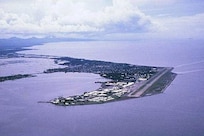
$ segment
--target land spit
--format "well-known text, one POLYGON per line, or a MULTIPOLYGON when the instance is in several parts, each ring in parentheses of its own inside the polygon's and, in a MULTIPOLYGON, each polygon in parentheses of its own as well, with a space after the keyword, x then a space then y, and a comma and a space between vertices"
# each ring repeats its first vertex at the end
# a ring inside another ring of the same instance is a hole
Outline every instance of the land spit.
MULTIPOLYGON (((132 98, 137 98, 162 93, 170 84, 176 76, 176 74, 171 72, 174 69, 171 67, 165 67, 145 66, 141 66, 124 63, 117 63, 101 61, 81 59, 66 57, 47 56, 39 55, 35 55, 15 54, 14 57, 33 58, 40 58, 53 59, 56 64, 58 64, 59 68, 47 69, 42 73, 46 74, 58 72, 65 72, 65 73, 69 72, 90 73, 99 74, 100 76, 110 80, 105 82, 95 82, 97 83, 101 83, 101 87, 93 91, 84 92, 83 94, 79 95, 64 97, 59 97, 49 101, 46 101, 46 103, 51 103, 56 105, 65 106, 83 105, 94 104, 98 104, 115 101, 124 100, 132 98)), ((23 78, 33 77, 37 76, 36 73, 30 74, 20 74, 8 76, 0 77, 0 83, 8 80, 15 80, 23 78)))
POLYGON ((140 66, 123 63, 117 63, 100 61, 80 59, 71 58, 67 57, 62 58, 54 58, 57 64, 65 66, 64 68, 49 69, 43 72, 45 73, 62 72, 78 72, 93 73, 98 74, 103 77, 112 80, 105 82, 101 82, 101 87, 96 90, 88 92, 84 92, 83 94, 79 95, 64 97, 59 97, 47 102, 57 105, 64 106, 84 105, 93 104, 99 104, 121 100, 124 100, 132 98, 137 98, 162 93, 170 84, 176 76, 176 74, 171 72, 174 69, 171 67, 162 67, 140 66))

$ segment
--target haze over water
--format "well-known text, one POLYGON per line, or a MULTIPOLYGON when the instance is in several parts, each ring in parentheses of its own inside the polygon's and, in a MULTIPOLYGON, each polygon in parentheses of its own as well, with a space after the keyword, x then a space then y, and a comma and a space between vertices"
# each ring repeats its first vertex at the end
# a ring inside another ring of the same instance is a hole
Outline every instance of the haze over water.
POLYGON ((204 132, 204 54, 204 7, 204 0, 28 0, 0 0, 0 54, 2 49, 6 52, 13 52, 5 49, 18 49, 22 47, 27 47, 35 43, 40 44, 45 42, 58 41, 80 41, 85 40, 84 42, 48 43, 39 46, 31 47, 35 50, 28 50, 19 53, 46 55, 61 56, 127 63, 138 65, 169 67, 174 67, 174 71, 179 75, 176 78, 163 94, 156 95, 142 98, 104 104, 100 105, 93 105, 66 107, 61 107, 50 104, 39 104, 38 101, 49 100, 61 96, 66 96, 80 94, 86 91, 92 91, 100 87, 100 84, 95 84, 94 81, 105 81, 99 75, 83 73, 61 73, 43 74, 43 71, 49 68, 54 68, 63 67, 53 63, 55 61, 48 58, 6 58, 0 59, 0 76, 6 76, 18 74, 33 74, 37 77, 18 79, 20 80, 0 82, 0 136, 116 136, 203 136, 204 132), (86 41, 91 39, 97 41, 86 41))
MULTIPOLYGON (((43 100, 49 100, 58 96, 64 96, 78 94, 96 89, 100 85, 93 82, 105 80, 99 76, 92 74, 69 73, 69 74, 60 73, 48 74, 41 74, 36 77, 4 82, 0 83, 1 97, 1 101, 0 105, 4 110, 1 109, 0 129, 1 135, 12 136, 43 136, 45 135, 54 136, 58 135, 63 136, 67 135, 76 136, 111 136, 115 135, 120 136, 133 136, 137 135, 142 136, 156 136, 161 135, 170 136, 174 135, 179 136, 193 136, 191 135, 202 136, 204 133, 204 85, 204 53, 203 55, 204 48, 203 41, 199 41, 187 40, 189 41, 141 42, 134 41, 124 42, 109 41, 103 42, 77 42, 55 43, 49 43, 44 45, 32 47, 34 50, 24 51, 19 53, 46 55, 62 56, 118 62, 123 62, 138 65, 156 66, 171 67, 175 67, 174 72, 179 73, 176 78, 163 94, 129 100, 110 103, 99 105, 93 105, 66 107, 61 107, 48 104, 40 104, 36 101, 43 100), (10 87, 15 85, 15 89, 10 87)), ((36 67, 41 67, 43 66, 35 64, 36 67)))

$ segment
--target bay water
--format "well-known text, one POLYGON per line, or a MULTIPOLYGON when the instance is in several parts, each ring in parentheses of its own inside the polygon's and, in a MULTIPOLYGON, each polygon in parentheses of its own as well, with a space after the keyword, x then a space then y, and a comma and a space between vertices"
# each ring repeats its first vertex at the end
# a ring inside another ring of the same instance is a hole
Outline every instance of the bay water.
MULTIPOLYGON (((178 74, 176 78, 163 94, 140 98, 110 103, 95 105, 75 106, 65 107, 57 106, 50 104, 44 104, 38 103, 38 101, 49 100, 59 96, 66 96, 80 94, 86 91, 91 91, 98 88, 101 84, 96 84, 95 81, 106 81, 98 75, 83 73, 65 73, 39 74, 35 77, 3 82, 0 83, 0 134, 4 136, 65 136, 155 136, 161 135, 168 136, 195 136, 202 136, 204 133, 204 80, 204 41, 186 40, 182 41, 105 41, 67 42, 49 43, 42 45, 37 45, 29 48, 33 50, 18 52, 25 54, 30 54, 60 56, 117 62, 128 63, 138 65, 155 66, 170 67, 174 67, 173 72, 178 74)), ((19 57, 18 64, 5 63, 0 67, 1 71, 0 75, 8 75, 10 71, 19 71, 15 69, 22 69, 18 72, 31 73, 38 73, 51 66, 56 67, 53 60, 31 59, 29 61, 19 57)), ((5 59, 0 62, 14 62, 14 60, 5 59)))

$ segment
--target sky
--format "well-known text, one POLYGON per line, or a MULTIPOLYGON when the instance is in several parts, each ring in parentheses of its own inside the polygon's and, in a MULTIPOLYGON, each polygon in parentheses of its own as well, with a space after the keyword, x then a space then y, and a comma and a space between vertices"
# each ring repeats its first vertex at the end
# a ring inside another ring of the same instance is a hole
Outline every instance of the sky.
POLYGON ((204 0, 0 0, 0 38, 21 37, 21 38, 32 37, 51 37, 82 38, 108 40, 126 40, 149 39, 203 39, 204 35, 204 0))

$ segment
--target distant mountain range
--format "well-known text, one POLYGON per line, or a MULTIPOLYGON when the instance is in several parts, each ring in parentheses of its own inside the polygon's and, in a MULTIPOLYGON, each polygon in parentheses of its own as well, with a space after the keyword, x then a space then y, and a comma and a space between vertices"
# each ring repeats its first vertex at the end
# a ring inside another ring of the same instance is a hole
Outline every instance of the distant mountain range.
POLYGON ((92 39, 83 39, 67 38, 57 38, 53 37, 39 38, 31 37, 33 38, 24 39, 13 37, 12 38, 6 39, 0 39, 0 50, 17 49, 21 49, 22 47, 26 47, 36 45, 52 42, 56 42, 71 41, 92 41, 92 39))

